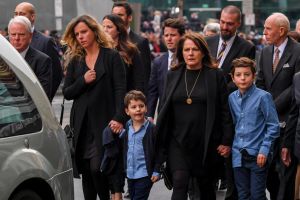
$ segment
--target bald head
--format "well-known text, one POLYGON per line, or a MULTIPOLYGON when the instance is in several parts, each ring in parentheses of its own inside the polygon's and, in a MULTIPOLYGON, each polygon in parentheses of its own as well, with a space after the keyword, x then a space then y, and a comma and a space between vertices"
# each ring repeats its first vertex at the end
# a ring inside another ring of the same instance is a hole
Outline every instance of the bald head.
POLYGON ((18 4, 15 9, 14 14, 14 16, 24 16, 28 18, 32 25, 34 24, 35 20, 35 8, 31 3, 27 2, 23 2, 19 4, 18 4))
POLYGON ((287 37, 287 35, 290 29, 290 24, 288 19, 284 14, 280 13, 274 13, 268 17, 265 22, 264 27, 264 33, 266 40, 268 44, 273 44, 276 46, 278 46, 283 43, 283 42, 287 37))

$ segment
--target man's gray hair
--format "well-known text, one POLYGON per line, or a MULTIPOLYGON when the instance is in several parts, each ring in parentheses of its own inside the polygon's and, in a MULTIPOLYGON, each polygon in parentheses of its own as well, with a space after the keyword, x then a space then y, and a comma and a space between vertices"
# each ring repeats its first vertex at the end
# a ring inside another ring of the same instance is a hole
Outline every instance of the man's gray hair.
POLYGON ((203 30, 204 35, 207 31, 215 32, 213 33, 219 34, 220 30, 220 24, 218 23, 210 23, 206 24, 203 30))
POLYGON ((24 25, 26 29, 29 33, 32 33, 32 30, 31 23, 27 17, 23 16, 16 16, 10 20, 8 26, 8 33, 10 30, 10 28, 12 24, 16 24, 15 23, 24 25))

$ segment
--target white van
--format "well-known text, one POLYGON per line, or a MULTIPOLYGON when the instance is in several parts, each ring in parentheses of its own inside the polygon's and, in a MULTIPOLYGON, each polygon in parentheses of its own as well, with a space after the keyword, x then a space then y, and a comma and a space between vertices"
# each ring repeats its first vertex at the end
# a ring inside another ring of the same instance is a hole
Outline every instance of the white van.
POLYGON ((34 73, 21 56, 9 43, 4 37, 0 35, 0 200, 74 200, 73 177, 72 164, 69 150, 65 134, 57 120, 47 97, 34 73))

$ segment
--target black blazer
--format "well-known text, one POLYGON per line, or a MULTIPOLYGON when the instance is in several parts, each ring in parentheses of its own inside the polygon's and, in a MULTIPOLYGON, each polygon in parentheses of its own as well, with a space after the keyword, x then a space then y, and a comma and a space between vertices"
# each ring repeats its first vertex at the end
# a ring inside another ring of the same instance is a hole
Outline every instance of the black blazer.
POLYGON ((60 61, 60 57, 58 52, 58 48, 52 38, 44 36, 43 34, 38 31, 34 30, 31 43, 30 46, 44 53, 49 56, 52 60, 52 75, 53 73, 52 83, 51 100, 52 100, 59 86, 63 76, 62 67, 60 61))
MULTIPOLYGON (((235 58, 246 57, 253 59, 255 58, 255 52, 256 54, 255 46, 249 42, 238 36, 236 36, 230 49, 221 67, 220 68, 224 71, 229 91, 232 92, 238 88, 235 85, 232 81, 230 74, 232 66, 232 62, 235 58)), ((217 57, 219 41, 220 37, 221 36, 218 35, 214 36, 205 38, 207 42, 212 56, 215 58, 217 57)))
POLYGON ((147 39, 140 36, 131 30, 129 33, 129 37, 130 41, 136 45, 140 53, 141 58, 143 66, 144 72, 144 90, 146 94, 147 92, 148 84, 151 68, 151 54, 148 40, 147 39))
POLYGON ((164 54, 154 59, 151 70, 151 72, 148 87, 147 104, 148 116, 153 118, 154 117, 158 99, 160 99, 161 100, 163 93, 165 78, 167 74, 168 68, 168 59, 169 55, 168 53, 164 53, 164 54))
MULTIPOLYGON (((228 146, 232 145, 234 130, 233 129, 233 125, 228 103, 228 94, 223 72, 219 69, 214 69, 204 66, 202 73, 204 73, 206 83, 207 103, 207 109, 206 126, 204 146, 203 160, 198 162, 206 163, 207 159, 212 160, 217 157, 217 147, 222 144, 228 146), (213 152, 209 151, 213 147, 213 152)), ((162 100, 162 107, 158 117, 157 123, 158 135, 159 151, 166 155, 166 151, 171 133, 169 131, 172 125, 170 113, 172 95, 176 89, 179 82, 185 71, 185 67, 183 64, 180 68, 173 71, 169 71, 167 75, 165 88, 162 100)), ((162 162, 166 161, 166 156, 159 159, 162 162)))
POLYGON ((84 75, 87 70, 85 66, 86 66, 84 59, 73 59, 68 66, 63 89, 63 93, 66 99, 73 100, 70 119, 71 125, 74 129, 74 140, 76 165, 78 165, 78 159, 76 155, 79 135, 81 130, 85 115, 88 117, 91 128, 93 131, 95 142, 98 151, 101 155, 103 153, 102 144, 102 133, 104 129, 112 119, 125 124, 126 119, 126 115, 124 111, 124 106, 123 101, 126 90, 126 82, 124 65, 118 52, 114 50, 101 47, 100 52, 95 65, 96 79, 92 84, 85 84, 84 75))
POLYGON ((49 56, 31 47, 29 47, 27 52, 25 56, 26 61, 34 72, 41 84, 44 90, 50 101, 51 101, 51 97, 52 77, 52 62, 49 56))
POLYGON ((291 108, 291 103, 292 97, 291 92, 291 88, 294 74, 300 70, 300 44, 294 41, 290 38, 288 38, 288 42, 276 69, 275 73, 274 75, 272 71, 273 59, 273 52, 274 46, 272 45, 265 47, 261 52, 259 64, 259 71, 257 76, 256 85, 260 88, 270 92, 273 97, 276 108, 279 118, 280 122, 286 122, 288 115, 288 113, 291 108))
POLYGON ((293 151, 294 151, 295 156, 299 159, 300 159, 300 114, 299 116, 300 108, 300 72, 299 72, 295 74, 293 82, 292 91, 292 96, 291 111, 290 109, 288 120, 287 120, 285 132, 283 138, 283 147, 287 148, 293 151))

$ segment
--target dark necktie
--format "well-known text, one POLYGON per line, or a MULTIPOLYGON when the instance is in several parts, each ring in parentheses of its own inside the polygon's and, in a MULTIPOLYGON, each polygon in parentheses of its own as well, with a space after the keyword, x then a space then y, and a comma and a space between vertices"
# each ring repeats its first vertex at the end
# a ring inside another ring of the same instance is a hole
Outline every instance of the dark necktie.
POLYGON ((170 68, 170 69, 175 67, 177 63, 176 55, 174 52, 171 57, 170 68))

